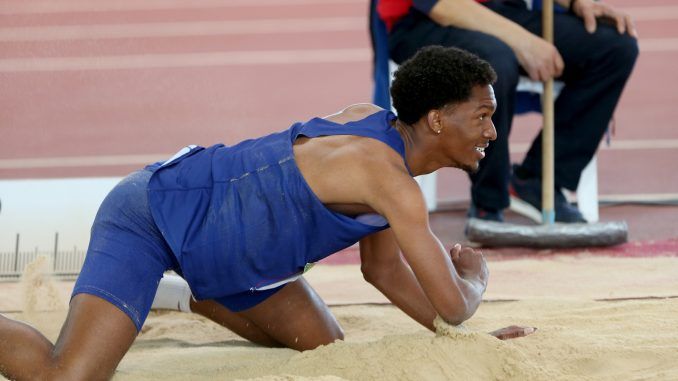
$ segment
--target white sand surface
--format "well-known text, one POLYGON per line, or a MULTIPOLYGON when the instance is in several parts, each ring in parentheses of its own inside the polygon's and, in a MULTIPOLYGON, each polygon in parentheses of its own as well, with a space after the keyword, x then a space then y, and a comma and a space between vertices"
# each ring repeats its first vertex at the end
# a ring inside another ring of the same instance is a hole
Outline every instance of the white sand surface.
MULTIPOLYGON (((346 333, 347 340, 302 353, 287 349, 272 349, 255 346, 197 315, 174 312, 153 312, 136 342, 119 367, 115 380, 312 380, 316 381, 361 380, 677 380, 678 375, 678 298, 667 297, 678 294, 678 258, 609 258, 585 256, 566 256, 549 258, 490 262, 491 282, 486 295, 491 302, 483 303, 474 317, 464 324, 465 330, 452 328, 437 336, 421 327, 391 305, 359 304, 331 307, 346 333), (539 330, 529 337, 503 342, 482 333, 511 324, 535 326, 539 330), (604 301, 594 299, 649 297, 669 298, 604 301)), ((64 318, 69 284, 36 278, 24 281, 39 297, 24 294, 22 301, 32 300, 33 306, 23 303, 23 313, 9 313, 14 317, 30 321, 54 339, 64 318)), ((372 293, 362 280, 357 266, 316 266, 308 278, 329 302, 378 302, 381 296, 372 293)), ((13 288, 16 284, 0 283, 0 293, 13 288)), ((3 296, 5 311, 11 307, 3 296)))

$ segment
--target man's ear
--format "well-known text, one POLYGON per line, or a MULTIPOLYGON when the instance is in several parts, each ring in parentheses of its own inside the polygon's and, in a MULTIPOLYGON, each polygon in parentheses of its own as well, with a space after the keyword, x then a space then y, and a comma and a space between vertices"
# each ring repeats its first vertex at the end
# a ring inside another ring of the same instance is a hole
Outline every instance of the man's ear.
POLYGON ((440 133, 442 129, 442 125, 441 116, 440 110, 436 109, 432 109, 434 110, 430 110, 427 114, 427 118, 428 126, 431 130, 433 133, 438 134, 440 133))

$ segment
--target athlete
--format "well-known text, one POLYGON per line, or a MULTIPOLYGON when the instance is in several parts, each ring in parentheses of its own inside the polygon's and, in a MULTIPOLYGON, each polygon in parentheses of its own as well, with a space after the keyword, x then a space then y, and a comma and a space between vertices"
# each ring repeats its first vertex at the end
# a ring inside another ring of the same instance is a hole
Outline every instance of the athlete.
MULTIPOLYGON (((399 68, 391 91, 399 117, 368 103, 350 106, 336 114, 293 125, 287 130, 227 147, 219 144, 208 148, 188 146, 166 162, 156 163, 128 176, 111 191, 97 213, 85 263, 73 290, 68 316, 55 345, 27 324, 0 317, 0 373, 12 380, 90 380, 110 378, 142 327, 164 272, 172 269, 185 279, 195 300, 189 302, 191 309, 212 319, 255 343, 305 350, 343 338, 343 332, 328 308, 301 275, 311 264, 359 241, 363 276, 409 316, 431 330, 436 316, 457 325, 471 317, 479 306, 488 281, 487 265, 480 252, 457 245, 448 253, 430 230, 425 201, 413 177, 447 167, 476 170, 487 146, 497 137, 491 118, 497 106, 491 84, 497 79, 490 65, 471 54, 454 48, 428 47, 399 68)), ((529 334, 534 329, 512 326, 491 333, 502 339, 529 334)))

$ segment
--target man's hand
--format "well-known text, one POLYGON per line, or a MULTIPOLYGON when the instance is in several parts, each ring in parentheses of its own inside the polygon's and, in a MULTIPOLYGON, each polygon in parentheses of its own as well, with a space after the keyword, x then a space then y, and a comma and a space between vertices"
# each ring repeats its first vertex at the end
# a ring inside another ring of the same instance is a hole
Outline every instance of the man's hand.
POLYGON ((520 64, 525 70, 531 79, 537 81, 545 81, 549 79, 559 77, 564 69, 564 63, 560 54, 554 45, 539 37, 526 31, 522 36, 514 42, 510 44, 520 64))
POLYGON ((597 18, 601 18, 609 20, 614 23, 617 29, 620 34, 626 33, 638 39, 637 31, 630 15, 618 10, 607 4, 600 2, 595 2, 591 0, 570 0, 575 2, 572 8, 573 12, 584 20, 586 30, 590 33, 594 33, 597 27, 597 18))
POLYGON ((489 334, 501 340, 513 339, 514 338, 523 337, 533 333, 537 330, 533 327, 527 327, 517 326, 513 325, 508 327, 503 328, 490 332, 489 334))
POLYGON ((457 243, 450 251, 451 258, 457 272, 461 278, 471 281, 479 281, 485 290, 489 276, 489 271, 485 260, 481 252, 468 247, 463 248, 457 243))

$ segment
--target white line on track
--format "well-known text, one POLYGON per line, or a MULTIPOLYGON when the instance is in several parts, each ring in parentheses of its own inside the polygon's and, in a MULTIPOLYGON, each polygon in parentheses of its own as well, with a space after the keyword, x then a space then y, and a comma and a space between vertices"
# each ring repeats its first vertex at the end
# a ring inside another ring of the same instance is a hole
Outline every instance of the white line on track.
MULTIPOLYGON (((599 148, 601 150, 609 151, 630 150, 648 150, 671 149, 678 149, 678 139, 645 139, 643 140, 640 139, 636 140, 612 140, 611 145, 601 144, 599 148)), ((529 149, 530 143, 514 143, 510 145, 510 153, 525 153, 529 149)))
MULTIPOLYGON (((218 8, 288 6, 297 6, 302 5, 317 6, 351 4, 366 4, 366 0, 218 0, 205 0, 188 2, 184 0, 146 0, 142 1, 132 0, 103 1, 97 2, 89 0, 56 1, 52 0, 5 0, 0 3, 0 14, 8 15, 15 14, 27 14, 85 12, 100 12, 145 10, 188 9, 201 9, 218 8)), ((620 8, 630 14, 638 21, 651 20, 673 19, 678 18, 678 6, 670 5, 624 7, 620 8)))
POLYGON ((360 17, 335 17, 296 19, 268 19, 178 22, 116 24, 82 25, 45 26, 35 27, 14 27, 0 28, 0 41, 42 41, 110 39, 127 38, 145 38, 193 36, 236 35, 261 34, 302 33, 349 31, 362 31, 367 29, 367 16, 360 17))
POLYGON ((16 169, 39 168, 70 167, 93 167, 108 166, 131 165, 149 164, 155 162, 165 160, 173 154, 148 154, 146 155, 120 155, 98 156, 49 157, 41 158, 7 159, 0 159, 0 169, 16 169))
MULTIPOLYGON (((132 38, 221 35, 264 34, 335 31, 358 31, 365 30, 367 26, 367 13, 363 16, 349 17, 306 18, 290 19, 264 19, 204 21, 114 24, 38 26, 0 28, 0 41, 41 41, 97 39, 132 38)), ((678 19, 678 6, 657 6, 655 7, 644 7, 626 8, 636 21, 670 19, 678 19)))
POLYGON ((674 5, 670 5, 666 6, 653 6, 631 7, 623 7, 622 10, 628 13, 633 17, 634 21, 668 20, 678 19, 678 6, 674 5))
MULTIPOLYGON (((112 166, 135 165, 143 165, 167 159, 173 154, 168 153, 166 154, 124 155, 92 156, 55 157, 35 158, 5 159, 0 159, 0 169, 23 169, 44 168, 67 167, 95 167, 112 166)), ((647 140, 615 140, 610 147, 602 145, 601 150, 639 150, 678 149, 678 139, 649 139, 647 140)), ((511 144, 511 153, 525 153, 530 145, 524 144, 511 144)))
POLYGON ((203 0, 197 1, 175 0, 145 0, 141 1, 135 0, 99 1, 83 0, 62 1, 46 0, 3 0, 0 4, 0 15, 25 14, 65 13, 78 12, 100 12, 146 10, 157 10, 172 9, 176 10, 187 9, 203 9, 229 7, 228 8, 242 7, 295 6, 301 5, 316 6, 351 4, 364 4, 366 10, 368 3, 364 0, 203 0))
POLYGON ((636 194, 615 194, 599 195, 599 202, 608 202, 612 203, 617 202, 655 202, 660 203, 664 202, 667 203, 671 202, 675 203, 678 198, 678 193, 640 193, 636 194))
POLYGON ((600 148, 604 150, 634 150, 647 149, 651 150, 656 149, 674 149, 678 148, 678 139, 648 139, 644 140, 612 140, 610 147, 604 144, 600 148))
MULTIPOLYGON (((338 49, 238 51, 162 54, 147 54, 81 57, 51 57, 29 58, 12 58, 0 59, 0 73, 23 72, 37 72, 100 70, 135 69, 194 67, 241 65, 256 65, 342 63, 353 62, 368 63, 372 58, 372 51, 368 48, 345 48, 338 49)), ((640 49, 644 52, 670 52, 678 50, 678 38, 658 38, 640 40, 640 49)))
POLYGON ((15 58, 0 59, 0 73, 17 72, 36 72, 99 70, 134 69, 193 67, 243 65, 299 64, 310 63, 316 64, 325 63, 331 64, 336 63, 358 62, 367 63, 372 57, 372 51, 368 48, 353 48, 349 49, 284 50, 207 52, 175 54, 122 55, 112 56, 80 57, 15 58))
POLYGON ((678 38, 659 38, 645 39, 641 38, 639 41, 639 47, 642 52, 667 52, 674 51, 678 50, 678 38))

